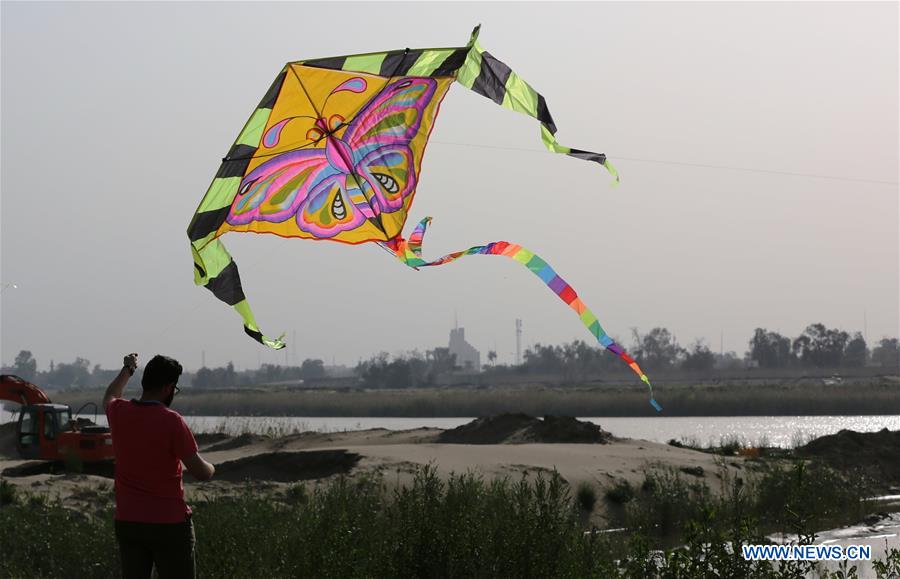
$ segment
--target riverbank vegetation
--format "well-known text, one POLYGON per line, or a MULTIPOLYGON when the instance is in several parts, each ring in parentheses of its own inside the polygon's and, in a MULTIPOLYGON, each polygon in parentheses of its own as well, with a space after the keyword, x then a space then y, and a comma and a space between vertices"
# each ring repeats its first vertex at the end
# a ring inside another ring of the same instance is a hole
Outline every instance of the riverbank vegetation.
MULTIPOLYGON (((483 388, 465 387, 414 389, 343 389, 339 390, 264 388, 211 391, 185 390, 177 397, 176 406, 182 414, 204 416, 412 417, 462 417, 512 413, 535 415, 602 416, 648 416, 657 414, 647 402, 647 390, 641 384, 625 386, 549 387, 545 386, 483 388)), ((656 398, 663 404, 666 416, 706 416, 881 415, 900 414, 900 381, 886 379, 872 383, 847 383, 833 386, 811 383, 744 385, 664 385, 656 387, 656 398)), ((74 408, 102 398, 102 389, 58 392, 54 396, 54 402, 69 404, 74 408)))
MULTIPOLYGON (((807 562, 766 563, 742 560, 738 545, 770 543, 769 535, 782 532, 800 545, 814 542, 814 530, 860 519, 863 502, 854 485, 835 472, 801 463, 787 466, 772 466, 755 478, 744 478, 722 471, 723 492, 715 493, 689 476, 675 471, 648 472, 640 486, 605 498, 614 514, 613 532, 590 527, 586 516, 599 499, 585 497, 553 473, 518 479, 485 480, 471 473, 441 480, 432 467, 421 468, 409 486, 390 486, 390 472, 379 476, 338 477, 319 484, 299 484, 267 493, 251 487, 232 495, 211 495, 194 504, 199 573, 208 577, 642 577, 855 577, 853 566, 828 570, 807 562)), ((7 492, 0 510, 0 575, 7 577, 47 577, 64 576, 105 577, 118 575, 117 551, 112 530, 111 491, 97 494, 97 510, 77 512, 54 501, 7 492)), ((879 578, 900 574, 900 551, 893 549, 872 567, 879 578)))

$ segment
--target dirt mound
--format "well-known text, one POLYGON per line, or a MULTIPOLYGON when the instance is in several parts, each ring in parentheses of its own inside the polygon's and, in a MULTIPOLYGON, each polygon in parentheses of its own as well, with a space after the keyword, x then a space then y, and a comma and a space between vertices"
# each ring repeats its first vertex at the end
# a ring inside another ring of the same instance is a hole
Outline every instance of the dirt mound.
POLYGON ((545 416, 543 420, 524 414, 519 413, 482 417, 462 426, 442 432, 435 442, 455 444, 493 444, 550 443, 594 443, 605 444, 611 440, 611 435, 594 423, 580 421, 572 417, 545 416))
POLYGON ((115 475, 115 467, 113 461, 105 461, 93 463, 85 463, 74 469, 67 471, 67 466, 61 461, 29 461, 3 470, 2 475, 6 477, 24 477, 45 474, 58 475, 67 474, 78 474, 99 476, 112 479, 115 475))
POLYGON ((797 455, 817 458, 840 470, 861 471, 887 484, 900 484, 900 431, 891 431, 884 429, 878 432, 862 433, 849 430, 841 430, 837 434, 820 437, 797 449, 797 455))
POLYGON ((215 479, 235 482, 246 480, 264 480, 286 482, 324 478, 332 475, 348 473, 362 459, 361 455, 341 449, 300 452, 276 452, 259 454, 223 463, 216 465, 215 479))
POLYGON ((16 443, 17 422, 11 422, 0 425, 0 458, 19 458, 16 443))
POLYGON ((605 444, 611 442, 612 436, 597 425, 590 422, 580 421, 573 417, 563 416, 545 416, 543 420, 525 433, 524 442, 555 443, 584 443, 605 444))

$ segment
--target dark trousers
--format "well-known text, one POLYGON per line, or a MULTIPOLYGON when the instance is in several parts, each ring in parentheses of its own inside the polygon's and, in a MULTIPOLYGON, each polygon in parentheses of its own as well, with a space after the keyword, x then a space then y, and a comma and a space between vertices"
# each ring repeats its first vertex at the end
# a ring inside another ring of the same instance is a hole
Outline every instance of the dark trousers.
POLYGON ((168 524, 115 521, 115 531, 120 550, 123 579, 149 579, 154 565, 160 579, 193 579, 195 575, 195 537, 192 523, 189 517, 185 522, 168 524))

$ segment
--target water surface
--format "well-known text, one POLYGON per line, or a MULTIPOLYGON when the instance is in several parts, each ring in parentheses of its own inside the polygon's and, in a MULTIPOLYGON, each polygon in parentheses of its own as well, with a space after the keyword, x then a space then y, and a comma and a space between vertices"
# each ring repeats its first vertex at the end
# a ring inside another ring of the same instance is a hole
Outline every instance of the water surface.
MULTIPOLYGON (((804 444, 810 439, 847 429, 862 432, 873 432, 883 429, 900 430, 900 415, 863 415, 859 416, 777 416, 703 417, 584 417, 580 419, 596 423, 615 436, 648 440, 665 443, 672 439, 705 445, 716 445, 726 440, 736 439, 753 446, 774 446, 786 448, 804 444)), ((472 421, 473 417, 441 418, 350 417, 312 417, 186 416, 187 423, 197 432, 210 432, 219 431, 234 435, 247 432, 276 435, 307 431, 331 432, 373 429, 403 430, 424 427, 450 429, 472 421)), ((0 409, 0 423, 12 421, 17 417, 14 413, 0 409)), ((97 421, 105 425, 105 415, 97 415, 97 421)))

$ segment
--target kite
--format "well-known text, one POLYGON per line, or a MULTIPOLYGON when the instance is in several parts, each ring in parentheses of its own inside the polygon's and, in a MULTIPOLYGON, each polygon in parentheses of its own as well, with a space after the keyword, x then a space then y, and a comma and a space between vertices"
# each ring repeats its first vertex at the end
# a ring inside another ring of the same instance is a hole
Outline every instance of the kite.
POLYGON ((610 338, 573 289, 541 258, 519 245, 501 241, 456 252, 431 261, 422 258, 421 245, 430 217, 423 220, 406 240, 401 234, 415 195, 425 148, 442 100, 454 81, 506 108, 539 120, 543 144, 551 151, 603 165, 618 183, 618 175, 604 154, 562 146, 556 139, 556 127, 543 97, 512 70, 480 46, 477 26, 465 48, 410 49, 290 62, 284 66, 229 150, 187 229, 194 262, 195 284, 205 286, 220 300, 233 307, 243 319, 245 332, 257 341, 276 350, 285 347, 283 339, 263 335, 243 293, 237 266, 219 238, 228 231, 266 233, 285 237, 336 241, 350 244, 377 243, 411 268, 438 266, 471 254, 502 255, 522 263, 579 315, 582 322, 602 346, 626 362, 650 390, 650 403, 659 411, 649 379, 632 358, 610 338))

